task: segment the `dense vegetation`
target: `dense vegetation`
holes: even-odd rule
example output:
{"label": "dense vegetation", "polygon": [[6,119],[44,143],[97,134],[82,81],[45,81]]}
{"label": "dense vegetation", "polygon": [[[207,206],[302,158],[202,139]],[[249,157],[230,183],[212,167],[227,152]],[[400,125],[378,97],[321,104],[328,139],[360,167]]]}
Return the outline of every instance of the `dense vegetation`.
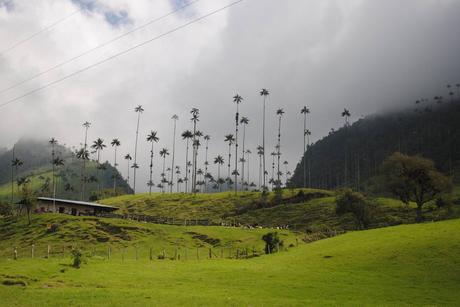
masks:
{"label": "dense vegetation", "polygon": [[132,257],[123,261],[119,254],[109,260],[99,257],[88,257],[79,269],[71,268],[71,257],[44,259],[20,258],[16,261],[0,259],[0,296],[5,306],[37,306],[38,301],[40,305],[53,306],[77,305],[82,306],[144,306],[149,305],[180,306],[302,306],[309,305],[372,306],[424,306],[433,305],[456,306],[460,300],[459,282],[460,270],[460,236],[460,219],[442,222],[400,226],[366,231],[354,232],[290,249],[286,252],[244,260],[215,259],[211,260],[149,261],[146,256],[136,261]]}
{"label": "dense vegetation", "polygon": [[418,101],[416,109],[379,115],[370,116],[359,120],[351,125],[346,125],[337,131],[333,131],[327,136],[311,145],[305,156],[298,164],[289,184],[296,187],[303,187],[304,161],[310,161],[311,169],[311,186],[319,188],[332,188],[347,186],[362,190],[366,188],[369,183],[369,179],[379,174],[379,167],[388,156],[397,151],[411,155],[417,154],[430,159],[434,161],[437,168],[447,175],[453,176],[455,183],[460,182],[460,101],[456,100],[448,102],[437,99],[435,104]]}

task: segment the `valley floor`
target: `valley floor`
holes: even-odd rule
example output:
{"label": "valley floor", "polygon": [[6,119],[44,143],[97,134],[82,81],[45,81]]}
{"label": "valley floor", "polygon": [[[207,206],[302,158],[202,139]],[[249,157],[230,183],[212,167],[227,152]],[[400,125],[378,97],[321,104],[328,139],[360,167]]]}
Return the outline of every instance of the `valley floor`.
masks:
{"label": "valley floor", "polygon": [[336,237],[298,246],[277,254],[242,260],[221,259],[180,261],[164,260],[130,260],[90,258],[80,269],[70,268],[70,259],[38,259],[0,260],[0,306],[171,306],[176,305],[199,306],[248,306],[365,305],[417,305],[458,305],[460,297],[460,219],[447,221],[414,225],[406,225],[349,233]]}

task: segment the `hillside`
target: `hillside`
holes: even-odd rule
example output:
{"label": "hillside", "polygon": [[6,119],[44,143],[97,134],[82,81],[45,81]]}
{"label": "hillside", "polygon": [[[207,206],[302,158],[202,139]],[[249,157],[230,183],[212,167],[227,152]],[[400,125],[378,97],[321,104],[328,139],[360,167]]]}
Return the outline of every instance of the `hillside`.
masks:
{"label": "hillside", "polygon": [[453,176],[456,183],[460,183],[460,101],[449,103],[429,105],[425,102],[411,110],[371,116],[359,120],[351,125],[332,132],[327,136],[311,145],[307,155],[300,160],[290,181],[290,185],[296,187],[303,187],[303,159],[310,160],[311,170],[311,186],[319,188],[334,188],[346,185],[361,189],[364,188],[367,180],[378,173],[380,164],[387,156],[396,151],[411,155],[418,154],[433,160],[438,168],[445,173]]}
{"label": "hillside", "polygon": [[460,220],[399,226],[373,230],[348,233],[340,236],[303,245],[278,254],[241,260],[215,259],[211,260],[149,261],[146,257],[138,260],[114,257],[109,260],[99,257],[89,257],[80,270],[69,267],[70,259],[64,258],[39,259],[21,258],[16,261],[0,259],[0,290],[1,304],[7,306],[36,306],[38,301],[47,306],[77,305],[82,306],[137,306],[156,305],[179,306],[303,306],[307,305],[356,306],[431,306],[435,305],[456,306],[460,300],[460,237]]}
{"label": "hillside", "polygon": [[[192,195],[186,194],[165,194],[157,193],[147,194],[127,195],[101,200],[101,203],[119,207],[118,214],[127,215],[144,215],[159,218],[175,219],[179,223],[185,219],[192,220],[208,220],[214,224],[219,224],[223,221],[228,224],[239,223],[245,225],[260,225],[268,227],[286,226],[303,231],[332,230],[345,230],[356,229],[358,225],[354,217],[348,214],[339,217],[335,211],[335,192],[326,190],[302,189],[302,197],[298,197],[301,190],[284,190],[282,204],[273,204],[274,194],[270,192],[267,206],[260,202],[260,193],[252,192],[240,192],[237,197],[231,192]],[[398,200],[387,198],[376,198],[374,213],[369,227],[380,227],[415,222],[415,205],[408,207]],[[426,220],[438,220],[460,216],[460,206],[454,205],[451,209],[445,208],[438,208],[433,205],[427,205],[423,208]],[[460,197],[458,193],[453,195],[456,202]]]}
{"label": "hillside", "polygon": [[[162,225],[110,218],[86,217],[77,217],[58,214],[42,214],[33,216],[31,225],[27,225],[27,219],[23,217],[18,219],[13,217],[0,219],[0,258],[12,256],[12,248],[16,247],[21,256],[30,255],[32,244],[35,244],[36,253],[37,257],[45,257],[48,243],[52,248],[52,255],[61,256],[63,250],[69,252],[72,247],[77,246],[89,252],[106,254],[108,245],[112,248],[112,253],[119,254],[123,248],[131,254],[135,246],[142,257],[148,255],[150,247],[154,249],[158,255],[164,249],[167,255],[171,256],[176,248],[181,248],[183,254],[185,249],[189,249],[189,254],[195,254],[197,246],[202,248],[203,256],[207,254],[209,248],[216,248],[218,254],[223,247],[227,251],[230,247],[236,252],[237,248],[256,249],[260,254],[263,249],[262,235],[270,231],[265,229],[248,229],[200,226],[180,226]],[[296,243],[294,233],[284,230],[277,231],[287,245]],[[56,229],[52,231],[48,229],[48,225],[55,225]]]}
{"label": "hillside", "polygon": [[[23,161],[23,165],[17,169],[14,175],[14,201],[19,201],[19,195],[16,179],[26,177],[31,180],[31,185],[36,194],[42,196],[52,196],[52,167],[50,162],[51,158],[51,148],[47,141],[21,139],[14,145],[15,157]],[[64,160],[64,165],[56,168],[56,197],[70,199],[80,199],[81,195],[81,168],[82,162],[76,159],[71,150],[61,145],[57,145],[56,154]],[[83,199],[89,199],[98,189],[100,179],[100,184],[101,190],[108,189],[104,194],[112,192],[113,182],[113,175],[117,175],[117,194],[131,193],[132,190],[116,169],[107,162],[103,163],[104,170],[97,172],[97,163],[89,160],[86,164],[86,175],[89,180],[86,184],[86,192]],[[13,153],[11,148],[0,155],[0,201],[10,201],[11,197],[11,162]]]}

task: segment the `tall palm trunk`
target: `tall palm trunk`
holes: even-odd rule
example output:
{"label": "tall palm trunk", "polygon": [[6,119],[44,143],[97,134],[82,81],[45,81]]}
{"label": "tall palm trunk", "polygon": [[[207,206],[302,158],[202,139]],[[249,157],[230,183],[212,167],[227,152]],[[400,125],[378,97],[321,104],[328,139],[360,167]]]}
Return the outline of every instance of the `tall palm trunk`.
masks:
{"label": "tall palm trunk", "polygon": [[188,163],[189,145],[189,140],[187,137],[186,146],[186,159],[185,176],[185,193],[188,193],[188,172],[189,168]]}
{"label": "tall palm trunk", "polygon": [[53,142],[52,147],[52,172],[53,194],[53,207],[55,213],[56,211],[56,201],[55,203],[56,195],[56,187],[55,170],[55,145]]}
{"label": "tall palm trunk", "polygon": [[173,189],[174,175],[175,163],[175,154],[176,136],[176,122],[177,118],[173,117],[174,121],[173,136],[173,140],[172,155],[171,172],[171,176],[170,183],[171,181],[170,189],[170,193],[172,193]]}
{"label": "tall palm trunk", "polygon": [[149,195],[151,195],[153,183],[153,157],[154,153],[153,151],[154,145],[152,140],[151,148],[150,163],[150,167],[149,184]]}
{"label": "tall palm trunk", "polygon": [[[163,175],[163,179],[167,178],[166,177],[165,171],[166,157],[166,153],[163,158],[163,169],[162,173]],[[165,180],[163,180],[162,185],[162,193],[166,192],[164,190],[164,188]]]}
{"label": "tall palm trunk", "polygon": [[263,189],[262,188],[262,155],[259,155],[259,190]]}
{"label": "tall palm trunk", "polygon": [[237,172],[238,164],[238,146],[239,146],[238,142],[239,122],[239,113],[238,102],[237,105],[237,110],[235,118],[236,123],[235,138],[235,166],[234,179],[235,177],[234,184],[235,184],[234,188],[235,194],[237,194],[238,188],[237,189],[238,183],[238,170]]}
{"label": "tall palm trunk", "polygon": [[127,182],[129,187],[129,183],[130,175],[129,177],[130,171],[130,164],[128,159],[127,162]]}
{"label": "tall palm trunk", "polygon": [[263,184],[262,189],[265,189],[266,187],[266,161],[265,135],[265,125],[266,119],[265,121],[266,113],[266,96],[264,96],[263,103],[263,139],[262,143],[263,151],[263,175],[262,173],[263,179]]}
{"label": "tall palm trunk", "polygon": [[304,116],[303,135],[303,167],[303,185],[304,189],[306,186],[307,168],[307,161],[306,138],[306,132],[307,128],[306,127],[307,115],[305,111]]}
{"label": "tall palm trunk", "polygon": [[[249,190],[250,174],[250,155],[251,154],[247,153],[247,182],[246,182],[248,186],[247,185],[248,189]],[[244,177],[244,172],[243,174],[243,179]]]}
{"label": "tall palm trunk", "polygon": [[241,176],[241,184],[244,191],[244,186],[245,168],[245,144],[246,128],[246,124],[244,124],[243,127],[243,133],[242,150],[242,158],[243,158],[241,162],[242,163]]}
{"label": "tall palm trunk", "polygon": [[100,149],[98,149],[97,152],[97,160],[96,175],[98,183],[98,195],[100,198],[101,194],[101,179],[99,174],[100,168]]}
{"label": "tall palm trunk", "polygon": [[139,126],[140,120],[140,116],[141,112],[138,112],[138,116],[136,134],[135,143],[134,162],[133,178],[133,187],[134,195],[136,192],[136,178],[137,160],[137,152],[138,138]]}
{"label": "tall palm trunk", "polygon": [[221,166],[219,162],[218,167],[218,178],[219,192],[222,192],[220,180],[220,170]]}
{"label": "tall palm trunk", "polygon": [[117,146],[115,146],[114,151],[114,169],[115,167],[114,173],[113,192],[114,196],[116,195],[116,191],[117,173],[116,165],[117,167]]}
{"label": "tall palm trunk", "polygon": [[197,153],[196,135],[196,121],[194,121],[193,139],[192,148],[192,193],[195,194],[196,192],[196,157]]}
{"label": "tall palm trunk", "polygon": [[231,178],[231,161],[230,163],[231,159],[231,145],[229,142],[229,153],[228,157],[229,155],[228,164],[228,168],[227,185],[227,189],[228,189],[230,185],[229,186],[229,181]]}
{"label": "tall palm trunk", "polygon": [[278,141],[277,160],[277,188],[279,188],[281,187],[280,170],[280,162],[281,150],[280,152],[281,144],[281,115],[279,118],[278,137]]}
{"label": "tall palm trunk", "polygon": [[206,194],[208,191],[207,183],[208,165],[209,164],[208,159],[208,151],[209,139],[206,140],[206,144],[205,163],[205,168],[204,185],[205,185],[204,188]]}
{"label": "tall palm trunk", "polygon": [[[84,200],[85,198],[86,179],[86,160],[84,157],[82,162],[81,179],[81,200]],[[84,151],[86,154],[87,146],[87,137],[88,127],[85,127],[85,136],[84,147]]]}

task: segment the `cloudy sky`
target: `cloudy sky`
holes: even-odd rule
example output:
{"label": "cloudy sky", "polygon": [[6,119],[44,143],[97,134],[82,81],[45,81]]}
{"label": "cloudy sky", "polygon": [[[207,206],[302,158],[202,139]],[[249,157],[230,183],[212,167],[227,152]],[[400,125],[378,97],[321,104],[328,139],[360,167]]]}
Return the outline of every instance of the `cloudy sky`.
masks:
{"label": "cloudy sky", "polygon": [[[172,114],[179,115],[178,134],[191,127],[189,110],[193,107],[201,109],[199,129],[212,137],[209,157],[227,153],[224,134],[234,133],[235,106],[231,97],[238,92],[244,99],[240,107],[241,115],[249,117],[246,145],[254,152],[261,139],[262,101],[258,93],[262,87],[269,89],[268,111],[267,152],[272,151],[276,141],[276,109],[285,108],[282,126],[282,160],[288,160],[291,170],[299,160],[302,149],[302,118],[299,111],[304,104],[310,107],[313,140],[319,139],[342,124],[340,113],[345,107],[351,110],[353,121],[362,116],[407,106],[417,99],[446,93],[445,84],[460,83],[460,0],[245,0],[227,9],[153,41],[118,57],[19,99],[15,99],[129,48],[145,42],[229,4],[233,0],[198,0],[188,7],[92,52],[11,89],[6,89],[178,8],[189,2],[182,0],[0,0],[0,106],[0,145],[9,147],[22,136],[53,137],[70,146],[78,146],[83,140],[82,122],[90,121],[89,140],[100,137],[109,142],[114,136],[121,140],[120,154],[133,153],[136,123],[135,106],[141,104],[145,110],[141,117],[139,150],[140,178],[142,189],[146,188],[149,147],[145,139],[149,130],[157,130],[160,138],[156,153],[163,147],[172,148]],[[178,138],[177,162],[185,164],[184,142]],[[112,159],[112,149],[108,148],[103,152],[103,159]],[[37,32],[61,20],[56,25],[31,38]],[[254,171],[256,157],[252,154],[251,163]],[[121,170],[126,174],[123,160]]]}

